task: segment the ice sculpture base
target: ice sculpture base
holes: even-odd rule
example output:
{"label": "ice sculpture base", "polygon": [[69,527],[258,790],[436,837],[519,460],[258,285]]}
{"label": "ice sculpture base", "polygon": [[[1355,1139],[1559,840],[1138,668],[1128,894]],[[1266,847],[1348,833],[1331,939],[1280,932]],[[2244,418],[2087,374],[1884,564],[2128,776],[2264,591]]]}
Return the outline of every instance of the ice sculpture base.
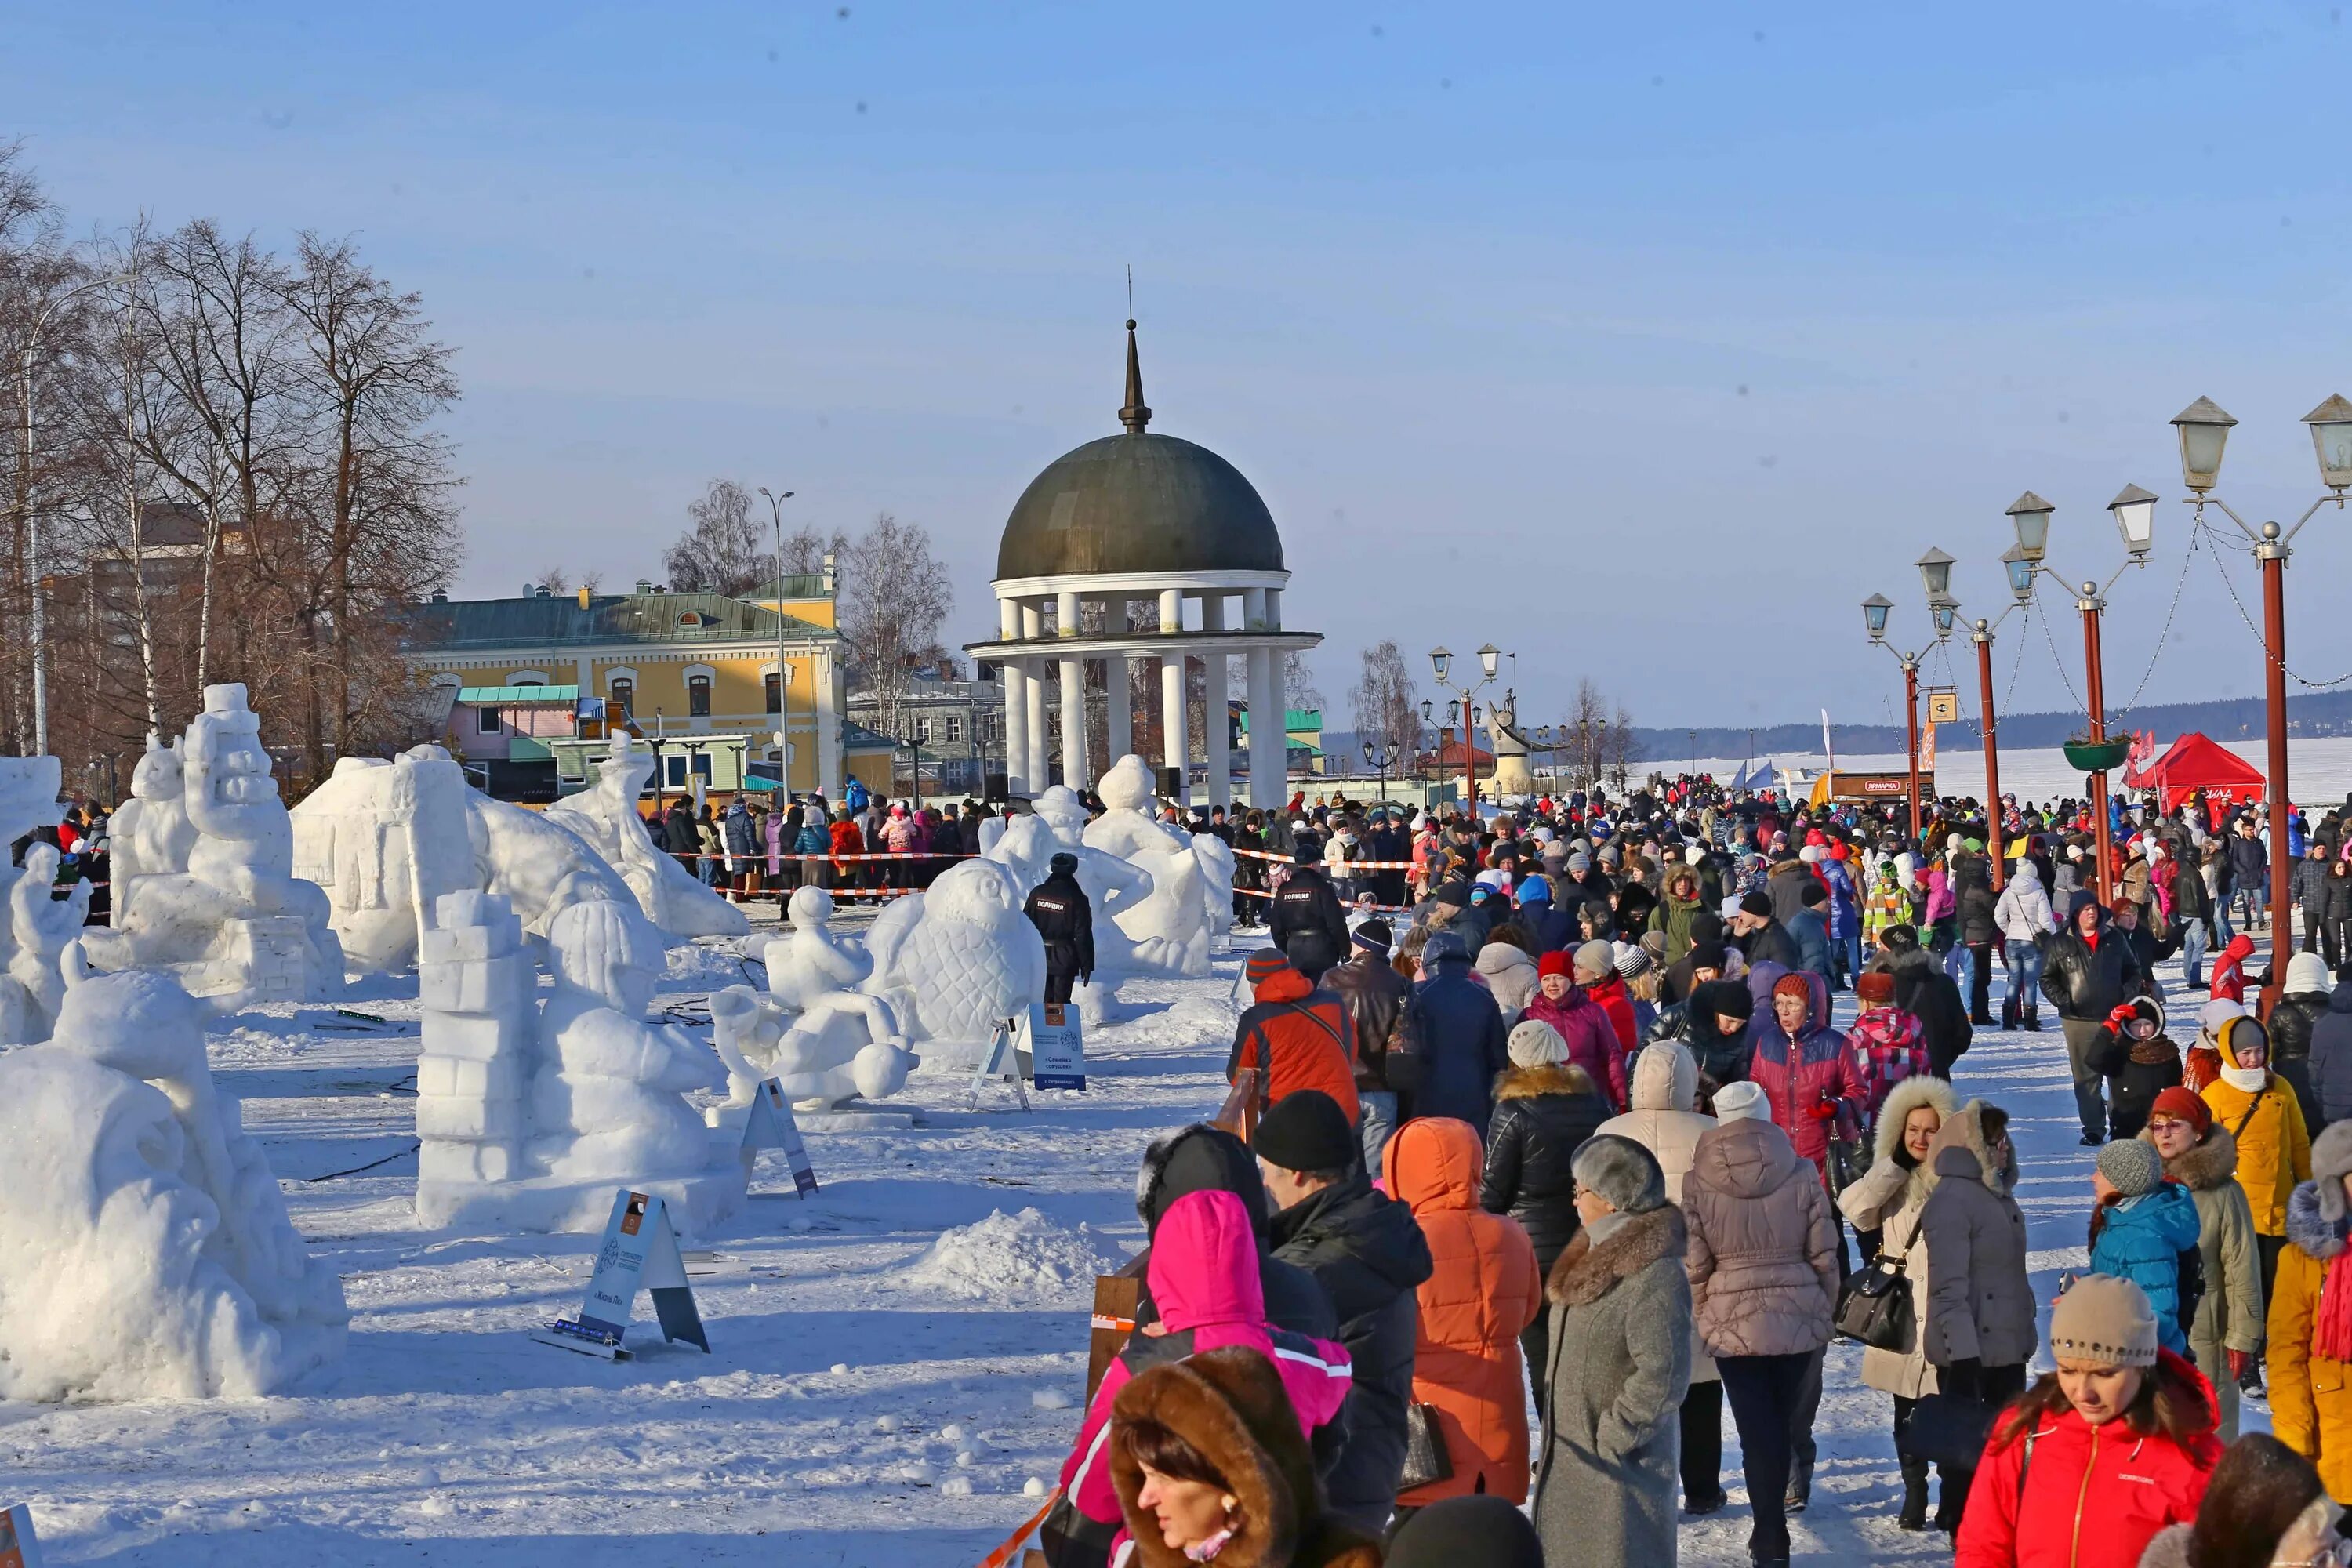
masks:
{"label": "ice sculpture base", "polygon": [[705,1236],[740,1212],[747,1195],[743,1171],[730,1161],[728,1166],[690,1175],[634,1180],[625,1184],[610,1178],[586,1179],[540,1177],[494,1184],[419,1180],[415,1191],[415,1214],[420,1226],[480,1232],[588,1233],[602,1231],[610,1217],[615,1191],[625,1184],[630,1190],[660,1196],[681,1236]]}
{"label": "ice sculpture base", "polygon": [[868,1110],[851,1105],[837,1108],[806,1110],[795,1108],[794,1122],[804,1132],[896,1131],[927,1125],[919,1112],[909,1110]]}

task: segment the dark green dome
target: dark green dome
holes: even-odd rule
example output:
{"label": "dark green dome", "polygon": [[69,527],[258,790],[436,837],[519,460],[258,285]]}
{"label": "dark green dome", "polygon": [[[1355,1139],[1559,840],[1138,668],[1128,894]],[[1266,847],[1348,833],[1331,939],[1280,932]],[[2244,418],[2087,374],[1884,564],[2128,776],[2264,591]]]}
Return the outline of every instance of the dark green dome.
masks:
{"label": "dark green dome", "polygon": [[1164,572],[1283,571],[1284,558],[1278,531],[1263,499],[1238,469],[1215,453],[1181,438],[1135,430],[1085,444],[1053,462],[1031,483],[1013,510],[1002,537],[996,575],[999,580],[1080,574]]}

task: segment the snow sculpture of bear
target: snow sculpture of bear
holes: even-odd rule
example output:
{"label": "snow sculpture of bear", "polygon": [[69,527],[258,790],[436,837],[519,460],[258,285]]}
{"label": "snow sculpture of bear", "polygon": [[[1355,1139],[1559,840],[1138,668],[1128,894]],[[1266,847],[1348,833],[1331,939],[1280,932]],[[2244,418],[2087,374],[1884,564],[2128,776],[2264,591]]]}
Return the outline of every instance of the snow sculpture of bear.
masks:
{"label": "snow sculpture of bear", "polygon": [[740,936],[750,931],[745,912],[703,885],[675,858],[656,849],[646,834],[636,804],[656,762],[652,752],[635,749],[625,731],[614,738],[609,756],[599,766],[595,784],[549,807],[544,817],[575,834],[614,868],[632,890],[645,916],[671,937]]}
{"label": "snow sculpture of bear", "polygon": [[867,935],[876,973],[865,984],[868,992],[909,1000],[922,1037],[942,1047],[924,1056],[935,1068],[970,1069],[1001,1022],[1021,1012],[1043,995],[1045,960],[1043,942],[1022,908],[1028,889],[1013,869],[993,860],[961,861],[936,879],[929,889],[893,900]]}
{"label": "snow sculpture of bear", "polygon": [[344,980],[341,945],[331,928],[331,906],[319,887],[293,876],[292,830],[242,684],[205,687],[203,710],[188,725],[178,753],[184,776],[177,799],[192,832],[184,863],[150,862],[147,851],[169,852],[180,837],[170,820],[173,769],[154,746],[140,771],[157,790],[152,822],[143,803],[131,826],[136,865],[127,879],[119,866],[113,874],[114,929],[89,931],[83,939],[89,960],[101,970],[165,969],[176,975],[189,993],[217,1012],[233,1012],[261,1000],[323,1000],[341,995]]}
{"label": "snow sculpture of bear", "polygon": [[253,1397],[285,1391],[305,1373],[341,1358],[349,1317],[337,1275],[306,1252],[259,1147],[243,1131],[237,1101],[216,1091],[207,1067],[199,1009],[168,975],[139,973],[82,978],[68,989],[51,1042],[0,1055],[0,1400]]}

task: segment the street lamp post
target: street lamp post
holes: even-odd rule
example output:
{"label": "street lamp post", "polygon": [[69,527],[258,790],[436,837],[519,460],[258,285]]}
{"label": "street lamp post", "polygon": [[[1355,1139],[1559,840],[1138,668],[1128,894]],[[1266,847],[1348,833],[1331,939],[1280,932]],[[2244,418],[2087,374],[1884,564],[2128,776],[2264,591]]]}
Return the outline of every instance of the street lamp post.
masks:
{"label": "street lamp post", "polygon": [[[2108,505],[2127,556],[2104,585],[2089,579],[2071,587],[2084,626],[2086,740],[2095,744],[2105,740],[2101,623],[2105,606],[2105,595],[2128,566],[2145,567],[2153,543],[2153,514],[2158,497],[2134,484],[2127,484]],[[2006,512],[2014,521],[2017,542],[2010,569],[2012,592],[2022,601],[2032,598],[2035,574],[2059,574],[2044,562],[2053,506],[2029,489]],[[2090,773],[2095,844],[2095,889],[2102,903],[2112,899],[2114,868],[2107,780],[2104,769]]]}
{"label": "street lamp post", "polygon": [[1454,706],[1464,721],[1463,738],[1466,801],[1472,820],[1477,817],[1477,795],[1474,748],[1469,734],[1476,721],[1477,710],[1475,697],[1496,678],[1502,653],[1489,642],[1476,650],[1484,678],[1474,686],[1461,687],[1452,684],[1449,679],[1454,656],[1442,646],[1429,654],[1434,679],[1441,689],[1453,693],[1456,700]]}
{"label": "street lamp post", "polygon": [[782,538],[781,528],[781,500],[793,498],[794,491],[772,492],[767,486],[760,486],[757,492],[770,501],[774,531],[773,587],[777,599],[778,708],[775,738],[780,776],[787,799],[791,796],[788,706],[789,669],[785,650],[786,618],[781,609],[783,599],[782,587]]}
{"label": "street lamp post", "polygon": [[[2031,601],[2033,589],[2032,572],[2019,550],[2013,548],[2000,557],[2014,600],[1994,619],[1976,618],[1970,635],[1975,647],[1980,690],[1980,725],[1987,784],[1987,844],[1990,863],[1990,883],[1997,891],[2004,886],[2004,848],[2000,814],[2001,793],[1999,778],[1997,721],[1991,658],[1995,631],[2010,614]],[[1958,602],[1948,594],[1948,567],[1945,566],[1943,602],[1956,611]]]}
{"label": "street lamp post", "polygon": [[[1873,644],[1886,648],[1898,661],[1906,679],[1906,755],[1909,837],[1916,843],[1923,830],[1917,714],[1918,670],[1927,647],[1906,653],[1885,641],[1893,602],[1875,593],[1863,603],[1866,634]],[[1937,631],[1936,643],[1947,642],[1953,623],[1954,608],[1941,599],[1941,586],[1930,590],[1931,616]],[[1934,558],[1943,554],[1937,550],[1918,563],[1924,578],[1929,576]],[[1950,559],[1943,556],[1940,567],[1948,583]]]}
{"label": "street lamp post", "polygon": [[2208,398],[2200,397],[2171,421],[2179,432],[2184,483],[2200,524],[2207,503],[2219,508],[2244,534],[2260,566],[2263,585],[2271,879],[2269,896],[2273,947],[2271,986],[2264,993],[2265,1002],[2274,999],[2282,984],[2293,939],[2288,917],[2292,869],[2287,853],[2289,813],[2284,649],[2284,573],[2293,538],[2325,503],[2345,507],[2347,487],[2352,487],[2352,403],[2336,394],[2305,416],[2327,493],[2314,500],[2292,527],[2283,530],[2274,520],[2253,528],[2213,491],[2229,430],[2237,422]]}
{"label": "street lamp post", "polygon": [[1380,781],[1380,796],[1382,805],[1386,806],[1386,773],[1396,763],[1399,748],[1393,741],[1377,745],[1369,740],[1362,742],[1361,750],[1366,764],[1377,768]]}

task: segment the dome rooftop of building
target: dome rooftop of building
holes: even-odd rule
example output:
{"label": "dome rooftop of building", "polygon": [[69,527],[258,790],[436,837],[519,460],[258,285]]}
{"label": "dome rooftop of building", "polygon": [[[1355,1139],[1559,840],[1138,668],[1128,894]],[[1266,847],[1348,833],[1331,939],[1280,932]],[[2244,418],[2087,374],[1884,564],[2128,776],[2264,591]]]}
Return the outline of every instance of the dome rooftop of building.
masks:
{"label": "dome rooftop of building", "polygon": [[1237,468],[1215,453],[1187,440],[1146,432],[1150,412],[1142,400],[1133,322],[1129,321],[1127,404],[1119,412],[1126,432],[1089,442],[1056,459],[1039,474],[1016,502],[1003,533],[995,575],[998,580],[1151,573],[1284,572],[1280,535],[1261,496]]}

